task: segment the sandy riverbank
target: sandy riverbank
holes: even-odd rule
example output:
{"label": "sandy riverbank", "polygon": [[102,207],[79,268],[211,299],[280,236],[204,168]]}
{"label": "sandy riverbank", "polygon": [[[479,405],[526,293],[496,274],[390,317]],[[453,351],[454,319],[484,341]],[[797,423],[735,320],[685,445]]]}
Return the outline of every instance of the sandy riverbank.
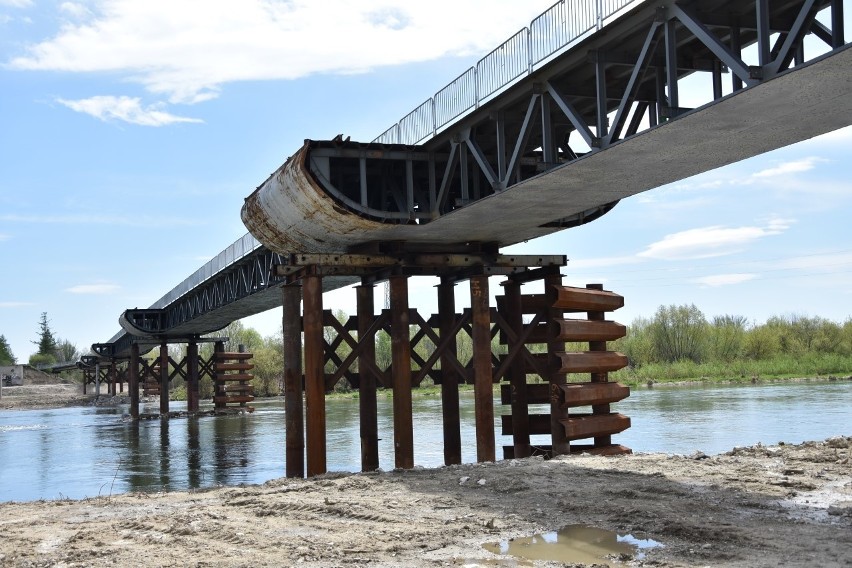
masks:
{"label": "sandy riverbank", "polygon": [[544,566],[490,554],[482,544],[582,524],[661,542],[665,547],[647,550],[645,558],[625,561],[628,566],[703,567],[849,566],[852,561],[852,442],[851,436],[817,443],[738,449],[721,456],[672,456],[652,454],[605,458],[583,456],[546,461],[537,458],[390,473],[332,475],[310,480],[274,480],[263,485],[154,495],[132,494],[84,500],[0,504],[0,566],[100,566],[104,565],[187,566]]}
{"label": "sandy riverbank", "polygon": [[4,387],[0,401],[0,410],[19,410],[53,408],[59,408],[92,404],[95,398],[95,394],[82,394],[82,384],[57,382],[49,384],[26,384],[22,386]]}

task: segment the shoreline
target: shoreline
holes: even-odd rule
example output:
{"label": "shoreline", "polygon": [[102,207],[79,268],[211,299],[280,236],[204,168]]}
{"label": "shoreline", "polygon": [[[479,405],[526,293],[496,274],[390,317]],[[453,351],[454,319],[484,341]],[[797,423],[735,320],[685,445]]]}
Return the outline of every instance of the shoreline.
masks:
{"label": "shoreline", "polygon": [[[108,394],[82,394],[82,385],[75,383],[57,383],[53,384],[28,385],[3,388],[3,395],[0,399],[0,414],[5,410],[28,410],[90,406],[115,406],[128,403],[122,400],[130,396],[122,392],[113,397]],[[711,380],[693,380],[654,382],[650,384],[629,384],[631,389],[642,389],[646,390],[721,385],[727,386],[738,385],[747,386],[752,385],[756,386],[772,384],[801,383],[852,382],[851,376],[833,376]],[[440,396],[440,387],[432,386],[414,390],[412,395],[425,397]],[[350,399],[357,399],[358,390],[350,392],[334,392],[327,394],[327,398]],[[259,403],[266,401],[283,400],[283,395],[267,397],[259,397],[254,400]],[[391,398],[393,393],[390,389],[378,390],[378,396]],[[460,390],[473,392],[473,385],[463,385]],[[495,386],[495,396],[499,396],[499,386]]]}
{"label": "shoreline", "polygon": [[263,484],[157,494],[131,493],[91,499],[0,503],[0,564],[5,566],[130,564],[146,557],[146,565],[274,566],[304,564],[310,566],[588,566],[581,563],[558,564],[518,560],[485,551],[483,544],[530,536],[579,524],[662,543],[662,547],[644,550],[644,557],[623,558],[620,566],[695,567],[841,566],[848,565],[852,534],[852,436],[817,442],[736,448],[718,456],[642,454],[615,457],[573,456],[546,461],[536,458],[402,471],[325,475],[310,479],[276,479]]}

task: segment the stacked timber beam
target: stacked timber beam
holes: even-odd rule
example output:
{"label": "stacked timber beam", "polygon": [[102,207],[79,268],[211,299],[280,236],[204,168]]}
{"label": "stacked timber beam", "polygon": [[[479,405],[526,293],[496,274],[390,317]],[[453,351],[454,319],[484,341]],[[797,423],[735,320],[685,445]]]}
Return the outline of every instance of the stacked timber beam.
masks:
{"label": "stacked timber beam", "polygon": [[[623,325],[605,319],[605,313],[623,307],[623,298],[596,285],[579,288],[561,286],[561,276],[552,275],[545,278],[546,291],[544,295],[520,295],[520,284],[511,280],[505,285],[506,295],[498,300],[507,321],[513,321],[519,333],[503,334],[511,356],[518,358],[508,371],[510,383],[501,387],[501,403],[511,406],[511,415],[502,416],[503,435],[513,435],[513,445],[504,447],[504,457],[550,456],[581,452],[609,455],[629,453],[629,448],[612,443],[611,436],[630,427],[630,418],[611,411],[610,404],[626,398],[630,393],[627,387],[609,381],[608,373],[627,366],[625,355],[607,350],[607,342],[623,337],[627,331]],[[550,404],[550,414],[529,414],[529,405]],[[588,343],[588,351],[566,350],[566,343]],[[532,444],[530,436],[549,435],[551,443]],[[546,345],[546,358],[536,354],[527,345]],[[565,313],[573,314],[586,312],[586,319],[566,318]],[[527,383],[527,375],[538,375],[539,382]],[[590,380],[577,380],[576,374],[587,374]],[[523,324],[523,315],[534,316],[529,323]],[[592,440],[588,443],[575,444],[579,440]],[[568,375],[575,376],[569,383]]]}
{"label": "stacked timber beam", "polygon": [[254,376],[248,372],[255,367],[251,362],[252,354],[243,352],[226,352],[219,350],[221,344],[217,344],[217,349],[214,354],[214,368],[215,376],[213,401],[216,409],[225,409],[231,407],[237,407],[252,411],[253,407],[246,405],[254,400],[252,380]]}

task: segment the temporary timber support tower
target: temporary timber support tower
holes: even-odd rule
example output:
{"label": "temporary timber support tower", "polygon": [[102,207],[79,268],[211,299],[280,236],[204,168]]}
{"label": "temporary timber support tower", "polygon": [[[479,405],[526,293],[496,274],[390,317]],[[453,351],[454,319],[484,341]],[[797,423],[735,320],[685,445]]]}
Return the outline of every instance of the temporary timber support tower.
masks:
{"label": "temporary timber support tower", "polygon": [[[580,288],[563,287],[560,269],[566,262],[565,256],[502,255],[486,246],[469,245],[448,253],[376,250],[357,254],[294,254],[275,267],[276,275],[285,279],[282,288],[287,477],[315,476],[327,472],[325,396],[343,378],[359,391],[361,467],[364,472],[379,468],[376,388],[391,388],[393,396],[394,467],[406,469],[414,468],[414,431],[411,390],[428,377],[441,387],[443,422],[444,460],[447,465],[461,463],[459,385],[465,382],[474,386],[476,458],[479,462],[496,460],[493,385],[503,382],[501,401],[511,412],[502,417],[502,433],[512,436],[513,444],[503,448],[503,457],[551,456],[583,451],[611,455],[631,451],[611,442],[611,436],[629,427],[629,418],[610,411],[610,404],[629,396],[628,388],[608,381],[608,373],[626,366],[626,356],[606,350],[606,342],[625,336],[625,326],[605,319],[605,313],[623,306],[623,298],[596,285]],[[324,278],[360,277],[360,286],[356,286],[357,314],[343,323],[323,308]],[[408,278],[414,276],[437,276],[438,314],[426,319],[409,306]],[[391,337],[391,364],[385,370],[376,361],[376,335],[382,330]],[[376,314],[373,298],[374,284],[389,281],[390,307]],[[456,314],[455,286],[465,280],[469,282],[470,308]],[[496,307],[490,305],[489,276],[505,276]],[[458,338],[463,332],[471,337],[472,353],[468,362],[459,359]],[[522,285],[543,281],[544,294],[522,294]],[[550,405],[550,414],[531,414],[529,405],[546,403]],[[566,342],[588,342],[587,351],[566,351]],[[424,357],[415,348],[424,340],[433,344]],[[564,315],[584,312],[587,319],[566,319]],[[537,434],[550,437],[544,444],[530,441]],[[579,383],[574,375],[569,383],[567,374],[590,374]],[[590,412],[574,413],[577,407],[590,407]],[[349,352],[341,356],[338,348],[347,344]],[[572,442],[587,439],[591,442],[577,445]]]}

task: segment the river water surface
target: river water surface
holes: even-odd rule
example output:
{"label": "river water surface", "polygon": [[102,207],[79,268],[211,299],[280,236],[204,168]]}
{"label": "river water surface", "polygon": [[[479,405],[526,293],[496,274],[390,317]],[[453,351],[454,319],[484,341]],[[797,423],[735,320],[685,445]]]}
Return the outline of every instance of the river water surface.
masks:
{"label": "river water surface", "polygon": [[[283,401],[256,402],[256,412],[250,414],[133,422],[122,419],[128,407],[108,408],[83,407],[0,412],[0,501],[90,497],[132,491],[166,491],[261,482],[283,476],[285,439]],[[750,386],[701,386],[636,390],[612,409],[631,417],[632,427],[612,440],[639,452],[690,453],[696,451],[712,454],[726,451],[735,446],[799,442],[852,434],[852,381],[820,383],[797,383]],[[357,399],[327,399],[328,463],[329,471],[357,471],[361,468]],[[414,397],[415,465],[431,467],[443,465],[440,397]],[[380,464],[385,469],[393,469],[392,400],[383,398],[379,400]],[[461,393],[463,462],[476,461],[472,393]],[[511,438],[501,436],[498,426],[501,407],[497,399],[495,405],[498,457],[502,454],[500,446],[511,443]],[[157,412],[157,403],[151,403],[142,412]],[[185,408],[179,403],[172,403],[173,411]]]}

